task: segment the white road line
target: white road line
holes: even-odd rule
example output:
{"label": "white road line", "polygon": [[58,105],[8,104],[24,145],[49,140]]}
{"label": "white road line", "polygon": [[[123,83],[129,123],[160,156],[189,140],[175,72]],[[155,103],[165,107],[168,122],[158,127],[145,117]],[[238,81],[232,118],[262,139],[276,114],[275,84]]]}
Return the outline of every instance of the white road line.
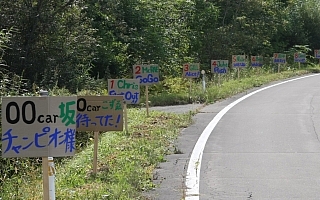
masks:
{"label": "white road line", "polygon": [[199,200],[200,196],[199,190],[200,178],[200,173],[202,157],[204,148],[209,137],[211,133],[219,121],[223,116],[225,114],[234,106],[243,100],[257,93],[270,88],[286,83],[297,80],[314,76],[320,75],[320,74],[315,74],[307,76],[301,77],[282,82],[269,86],[260,89],[246,95],[240,98],[227,106],[218,113],[207,126],[202,133],[199,138],[192,152],[189,162],[186,177],[186,188],[185,193],[186,195],[185,200]]}

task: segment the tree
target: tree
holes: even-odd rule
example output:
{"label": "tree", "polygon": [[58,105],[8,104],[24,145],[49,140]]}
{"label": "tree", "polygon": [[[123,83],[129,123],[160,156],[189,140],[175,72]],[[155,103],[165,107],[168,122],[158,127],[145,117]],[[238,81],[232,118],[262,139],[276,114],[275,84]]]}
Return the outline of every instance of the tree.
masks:
{"label": "tree", "polygon": [[12,40],[10,47],[4,56],[11,70],[16,73],[22,75],[32,83],[42,84],[44,86],[51,87],[56,84],[60,86],[75,86],[69,89],[75,90],[76,85],[83,77],[90,68],[90,64],[95,50],[94,45],[95,42],[92,36],[93,31],[89,25],[87,19],[82,16],[81,11],[84,2],[71,0],[66,1],[62,0],[55,1],[51,0],[13,1],[6,0],[0,2],[0,17],[1,28],[5,28],[14,27],[17,31],[13,33]]}
{"label": "tree", "polygon": [[132,77],[132,65],[139,63],[156,63],[161,65],[161,75],[172,74],[178,71],[175,66],[180,65],[183,59],[188,53],[189,43],[187,34],[188,30],[187,23],[188,18],[191,13],[190,8],[191,2],[179,1],[174,1],[146,0],[147,1],[134,0],[114,1],[87,1],[87,9],[85,10],[87,17],[91,19],[93,27],[98,30],[95,35],[99,40],[99,58],[93,61],[95,74],[106,74],[105,78],[116,77]]}

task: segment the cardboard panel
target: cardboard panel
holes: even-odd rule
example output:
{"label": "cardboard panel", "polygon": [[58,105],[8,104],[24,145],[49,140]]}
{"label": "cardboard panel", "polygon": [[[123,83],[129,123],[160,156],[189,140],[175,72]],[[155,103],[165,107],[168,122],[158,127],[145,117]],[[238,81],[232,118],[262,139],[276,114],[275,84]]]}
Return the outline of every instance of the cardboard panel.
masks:
{"label": "cardboard panel", "polygon": [[211,72],[214,73],[223,74],[227,73],[228,69],[228,67],[229,61],[227,60],[211,60]]}
{"label": "cardboard panel", "polygon": [[305,63],[306,61],[306,55],[307,54],[298,52],[294,54],[294,62]]}
{"label": "cardboard panel", "polygon": [[232,55],[232,67],[237,68],[242,68],[246,67],[246,56],[244,55]]}
{"label": "cardboard panel", "polygon": [[320,50],[314,50],[314,57],[318,59],[320,59]]}
{"label": "cardboard panel", "polygon": [[278,64],[285,64],[286,62],[286,54],[280,53],[274,53],[273,56],[273,63]]}
{"label": "cardboard panel", "polygon": [[71,156],[75,154],[75,132],[76,126],[75,122],[76,106],[76,97],[2,97],[2,157],[50,157]]}
{"label": "cardboard panel", "polygon": [[149,65],[134,65],[133,68],[133,78],[135,79],[139,79],[140,81],[140,85],[149,85],[158,84],[159,82],[159,66],[155,64],[151,64]]}
{"label": "cardboard panel", "polygon": [[123,131],[123,96],[78,96],[77,104],[78,108],[77,109],[78,111],[76,119],[77,125],[77,131]]}
{"label": "cardboard panel", "polygon": [[200,76],[200,67],[199,63],[188,63],[183,65],[183,72],[182,76],[185,78],[199,78]]}
{"label": "cardboard panel", "polygon": [[254,67],[259,67],[263,66],[263,56],[251,56],[251,66]]}
{"label": "cardboard panel", "polygon": [[108,93],[110,96],[119,95],[123,96],[124,101],[128,104],[138,104],[140,100],[140,85],[139,83],[140,81],[136,79],[109,79],[108,82]]}

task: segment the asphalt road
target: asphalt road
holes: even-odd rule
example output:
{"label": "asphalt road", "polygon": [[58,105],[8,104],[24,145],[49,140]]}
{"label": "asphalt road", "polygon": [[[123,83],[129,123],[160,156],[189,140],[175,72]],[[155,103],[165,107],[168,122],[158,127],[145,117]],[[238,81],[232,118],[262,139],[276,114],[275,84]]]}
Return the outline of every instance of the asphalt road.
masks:
{"label": "asphalt road", "polygon": [[182,105],[166,106],[162,106],[150,107],[150,110],[154,110],[166,112],[170,112],[178,114],[187,113],[191,111],[195,111],[199,110],[204,107],[204,104],[185,104],[187,105]]}
{"label": "asphalt road", "polygon": [[[195,200],[224,199],[228,200],[257,199],[299,199],[303,200],[320,199],[320,142],[319,138],[320,128],[320,76],[317,75],[285,83],[257,92],[260,88],[256,88],[223,101],[201,108],[199,113],[194,117],[195,123],[182,131],[176,145],[182,153],[168,156],[166,163],[161,163],[154,176],[155,183],[159,185],[155,190],[146,194],[150,199],[165,200],[178,200],[182,199]],[[251,92],[257,93],[250,95]]]}

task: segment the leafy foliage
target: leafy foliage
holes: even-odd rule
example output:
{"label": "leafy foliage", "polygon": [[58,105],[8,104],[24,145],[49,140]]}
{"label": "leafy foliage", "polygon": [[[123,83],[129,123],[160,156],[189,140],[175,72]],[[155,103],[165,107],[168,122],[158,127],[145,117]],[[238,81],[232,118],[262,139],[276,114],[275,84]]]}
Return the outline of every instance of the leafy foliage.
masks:
{"label": "leafy foliage", "polygon": [[297,45],[309,45],[310,49],[320,48],[317,42],[319,38],[320,8],[317,0],[292,0],[288,1],[272,0],[210,0],[206,1],[198,0],[187,1],[183,0],[123,0],[79,1],[71,0],[25,1],[21,0],[13,1],[5,0],[0,2],[0,30],[10,30],[10,41],[6,44],[8,48],[0,52],[9,67],[9,71],[22,76],[29,82],[29,89],[33,84],[50,89],[57,87],[65,87],[72,92],[88,89],[87,83],[94,83],[98,80],[110,78],[132,78],[132,65],[139,63],[158,63],[161,67],[161,74],[162,80],[169,76],[179,77],[181,73],[181,67],[184,62],[198,62],[203,63],[203,68],[209,70],[210,59],[230,59],[230,55],[235,54],[259,55],[270,56],[275,52],[284,52]]}
{"label": "leafy foliage", "polygon": [[0,23],[2,29],[8,29],[13,27],[15,31],[12,34],[11,41],[3,57],[6,61],[11,71],[17,74],[22,75],[32,83],[36,83],[44,87],[63,86],[68,85],[73,92],[85,81],[91,66],[92,55],[95,50],[94,45],[96,40],[92,35],[94,31],[88,24],[88,19],[83,16],[81,12],[83,4],[81,1],[75,1],[71,0],[67,1],[62,0],[56,1],[23,1],[21,0],[13,2],[7,1],[0,1]]}

